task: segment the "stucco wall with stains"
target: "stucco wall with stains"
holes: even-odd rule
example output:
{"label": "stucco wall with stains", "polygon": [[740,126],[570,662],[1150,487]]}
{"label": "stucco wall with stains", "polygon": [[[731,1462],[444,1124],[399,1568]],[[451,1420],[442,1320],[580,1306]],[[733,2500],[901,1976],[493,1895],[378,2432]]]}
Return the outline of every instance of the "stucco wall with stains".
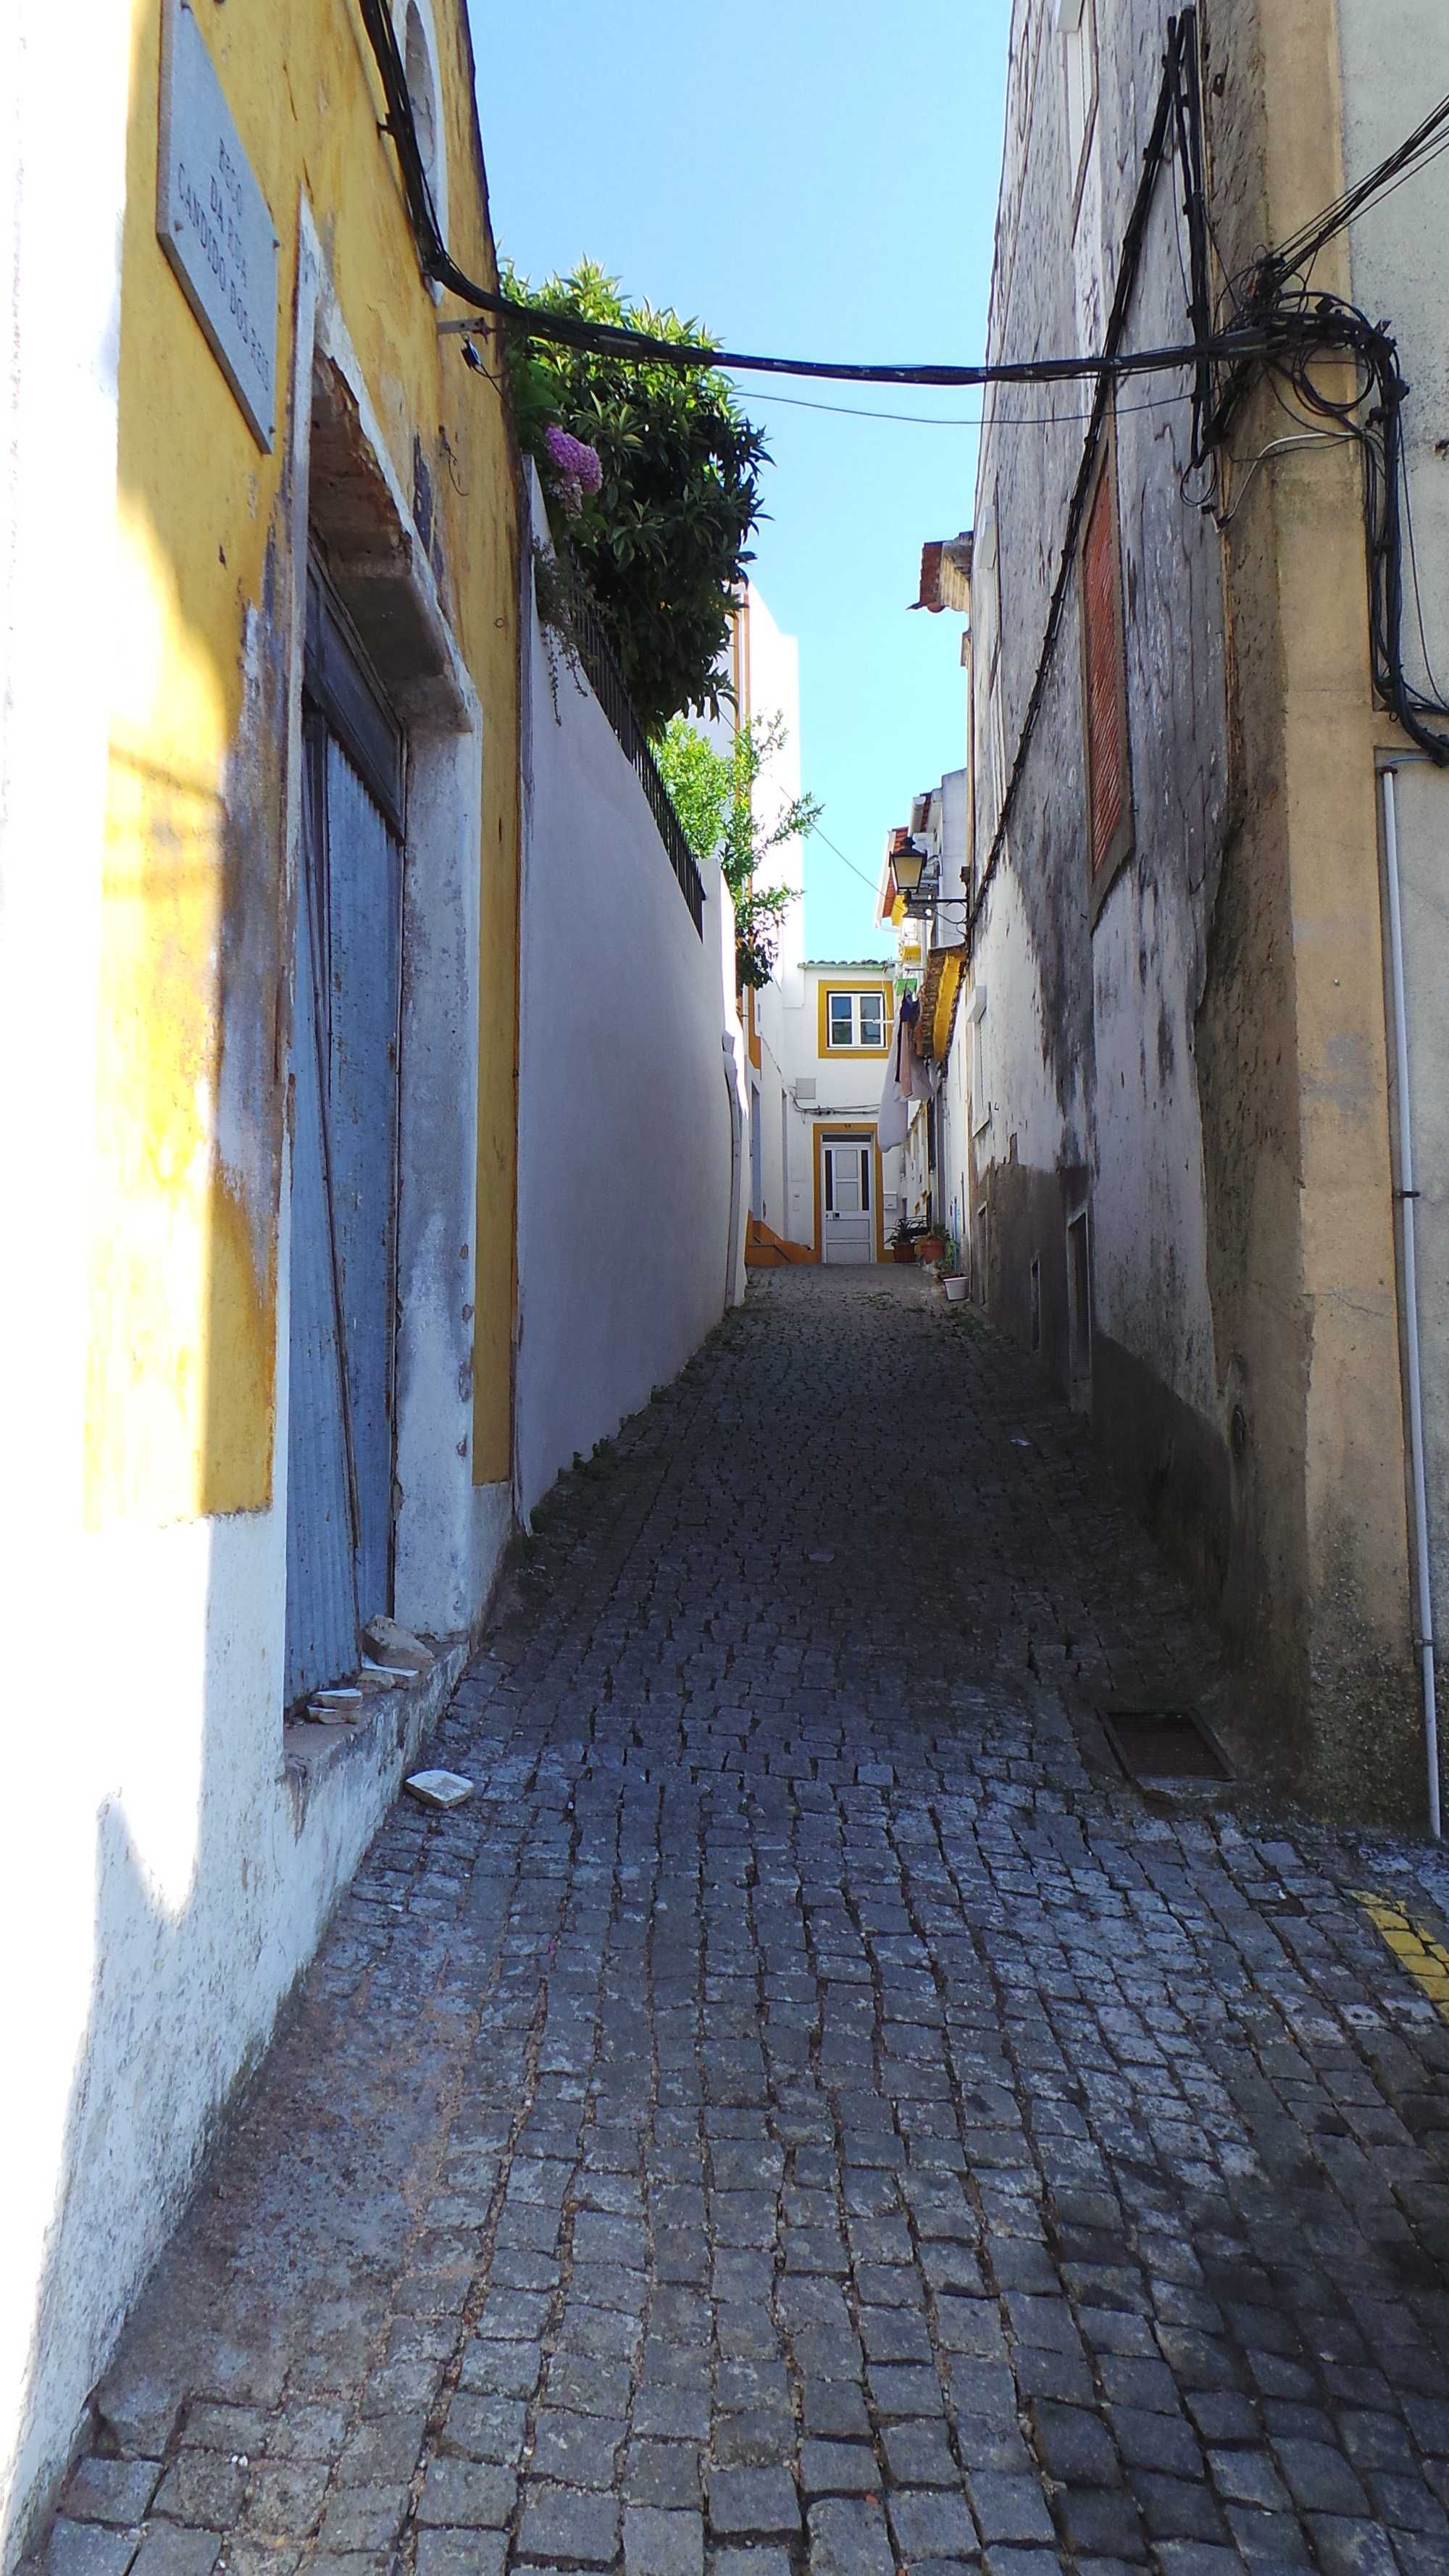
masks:
{"label": "stucco wall with stains", "polygon": [[[976,944],[983,1098],[974,1105],[974,1204],[987,1208],[985,1254],[994,1305],[1029,1337],[1036,1262],[1043,1357],[1064,1385],[1067,1372],[1066,1227],[1089,1172],[1095,1333],[1104,1365],[1142,1369],[1175,1408],[1212,1409],[1215,1353],[1204,1271],[1202,1149],[1193,1064],[1193,1002],[1201,983],[1223,805],[1223,623],[1215,531],[1182,495],[1187,423],[1179,382],[1126,382],[1116,405],[1105,468],[1116,480],[1125,625],[1134,846],[1097,912],[1086,836],[1080,626],[1075,586],[1047,679],[1043,709]],[[1095,108],[1079,161],[1068,124],[1065,47],[1051,9],[1022,5],[1015,13],[1008,118],[1008,192],[1003,202],[991,329],[994,353],[1098,346],[1157,94],[1163,19],[1151,4],[1113,15],[1112,42],[1099,45]],[[997,390],[981,448],[973,602],[978,853],[986,856],[1036,671],[1083,434],[1087,395],[1078,385]],[[1181,338],[1184,321],[1175,171],[1160,176],[1131,308],[1129,347]]]}
{"label": "stucco wall with stains", "polygon": [[[126,2308],[181,2207],[218,2120],[367,1841],[427,1716],[368,1724],[341,1748],[284,1739],[288,1060],[298,829],[302,564],[310,514],[340,528],[358,458],[375,527],[414,783],[402,1228],[398,1608],[440,1629],[479,1612],[510,1516],[517,784],[518,479],[497,389],[466,369],[414,258],[374,67],[351,0],[234,9],[196,0],[196,20],[279,239],[275,445],[259,447],[156,240],[160,6],[137,0],[88,29],[86,78],[74,77],[75,21],[32,11],[0,32],[15,184],[3,211],[8,338],[0,492],[7,593],[3,697],[5,1194],[24,1221],[6,1275],[7,1580],[27,1608],[11,1681],[30,1711],[17,1795],[44,1824],[5,1876],[6,1956],[24,1962],[9,2034],[27,2100],[8,2167],[6,2290],[0,2305],[0,2447],[6,2565],[34,2528]],[[440,0],[431,28],[454,255],[486,282],[494,273],[464,9]],[[78,103],[64,156],[54,154],[56,98]],[[444,1211],[447,1242],[431,1240],[422,1202]]]}

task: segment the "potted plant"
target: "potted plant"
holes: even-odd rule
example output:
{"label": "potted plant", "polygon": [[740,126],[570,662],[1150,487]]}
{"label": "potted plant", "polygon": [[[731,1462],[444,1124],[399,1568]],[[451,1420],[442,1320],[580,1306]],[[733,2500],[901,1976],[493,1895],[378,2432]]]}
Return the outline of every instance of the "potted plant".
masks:
{"label": "potted plant", "polygon": [[894,1260],[899,1263],[913,1263],[916,1258],[915,1247],[906,1218],[902,1213],[891,1237],[891,1248]]}
{"label": "potted plant", "polygon": [[958,1304],[964,1300],[967,1284],[960,1241],[954,1233],[948,1233],[945,1238],[944,1249],[940,1266],[940,1273],[948,1302]]}
{"label": "potted plant", "polygon": [[919,1237],[917,1244],[917,1257],[922,1263],[931,1264],[941,1260],[945,1247],[945,1238],[939,1230],[929,1224]]}

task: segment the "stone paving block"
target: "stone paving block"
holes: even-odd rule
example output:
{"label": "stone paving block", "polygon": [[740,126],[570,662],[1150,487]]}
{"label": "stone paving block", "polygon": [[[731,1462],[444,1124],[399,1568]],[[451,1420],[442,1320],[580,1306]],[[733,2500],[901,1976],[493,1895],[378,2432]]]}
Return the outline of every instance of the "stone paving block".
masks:
{"label": "stone paving block", "polygon": [[614,2484],[619,2450],[627,2428],[622,2420],[577,2414],[547,2406],[539,2410],[534,2423],[534,2446],[530,2466],[530,2476],[582,2488],[606,2490]]}
{"label": "stone paving block", "polygon": [[[332,2461],[344,2442],[352,2411],[351,2404],[324,2401],[302,2402],[290,2398],[280,2419],[261,2419],[264,2430],[250,2442],[233,2440],[210,2445],[230,2452],[249,2451],[253,2457],[264,2447],[269,2459]],[[426,2410],[420,2403],[413,2407],[420,2425]]]}
{"label": "stone paving block", "polygon": [[1237,2562],[1233,2549],[1190,2541],[1167,2541],[1158,2545],[1156,2553],[1166,2576],[1236,2576]]}
{"label": "stone paving block", "polygon": [[274,2446],[283,2427],[259,2409],[201,2403],[187,2408],[180,2436],[180,2447],[216,2450],[230,2456],[237,2454],[259,2454],[266,2445]]}
{"label": "stone paving block", "polygon": [[420,2528],[417,2539],[416,2576],[503,2576],[507,2555],[507,2537],[502,2531]]}
{"label": "stone paving block", "polygon": [[173,2525],[158,2524],[149,2529],[132,2564],[140,2576],[210,2576],[218,2561],[223,2545],[222,2534]]}
{"label": "stone paving block", "polygon": [[1066,2485],[1105,2488],[1121,2485],[1121,2470],[1109,2433],[1101,2421],[1087,2410],[1053,2404],[1038,2404],[1033,2410],[1033,2423],[1038,2453],[1051,2476]]}
{"label": "stone paving block", "polygon": [[[658,2440],[645,2437],[630,2441],[624,2470],[623,2493],[632,2502],[663,2509],[697,2510],[700,2502],[700,2447],[696,2443]],[[777,2449],[771,2456],[781,2456]]]}
{"label": "stone paving block", "polygon": [[971,2472],[966,2483],[971,2507],[985,2544],[1050,2544],[1054,2538],[1052,2520],[1036,2478],[988,2472]]}
{"label": "stone paving block", "polygon": [[802,2493],[809,2499],[831,2495],[867,2494],[879,2490],[880,2474],[873,2450],[864,2443],[808,2438],[801,2444],[799,2477]]}
{"label": "stone paving block", "polygon": [[1280,2438],[1273,2447],[1279,2469],[1300,2510],[1331,2515],[1368,2517],[1368,2499],[1359,2479],[1338,2450],[1323,2442]]}
{"label": "stone paving block", "polygon": [[712,2532],[721,2539],[794,2537],[800,2527],[800,2508],[794,2480],[788,2469],[777,2465],[712,2469],[707,2480],[709,2520]]}
{"label": "stone paving block", "polygon": [[[276,2462],[265,2460],[251,2467],[246,2501],[241,2521],[247,2534],[279,2540],[305,2538],[318,2521],[331,2474],[326,2461],[285,2459]],[[401,2474],[406,2477],[412,2465],[408,2462]]]}
{"label": "stone paving block", "polygon": [[620,2505],[612,2496],[585,2493],[572,2488],[525,2482],[518,2534],[518,2555],[527,2560],[557,2561],[570,2568],[607,2567],[613,2563],[618,2547]]}
{"label": "stone paving block", "polygon": [[832,2439],[865,2438],[870,2431],[863,2389],[857,2380],[847,2378],[826,2380],[813,2379],[806,2376],[802,2393],[802,2419],[806,2434]]}
{"label": "stone paving block", "polygon": [[[460,2389],[450,2401],[438,2441],[441,2454],[514,2468],[521,2460],[525,2441],[526,2411],[521,2400],[474,2394]],[[351,2445],[339,2466],[339,2476],[345,2476]]]}
{"label": "stone paving block", "polygon": [[1062,2536],[1078,2559],[1114,2557],[1130,2561],[1145,2556],[1145,2547],[1135,2506],[1125,2492],[1064,2485],[1054,2498],[1054,2511]]}
{"label": "stone paving block", "polygon": [[896,2576],[896,2563],[881,2505],[856,2500],[834,2499],[815,2504],[810,2510],[808,2530],[808,2563],[810,2576]]}
{"label": "stone paving block", "polygon": [[717,2416],[712,2439],[713,2458],[719,2467],[763,2466],[781,2462],[794,2450],[796,2435],[793,2419],[784,2409],[761,2406]]}
{"label": "stone paving block", "polygon": [[43,2556],[44,2576],[124,2576],[137,2554],[143,2536],[139,2529],[124,2530],[100,2524],[77,2522],[62,2516],[53,2524]]}
{"label": "stone paving block", "polygon": [[519,2481],[510,2468],[501,2468],[490,2460],[452,2460],[436,2457],[423,2480],[423,2494],[418,2495],[418,2520],[445,2530],[501,2530],[511,2515]]}
{"label": "stone paving block", "polygon": [[93,2455],[82,2460],[67,2483],[63,2511],[72,2521],[107,2523],[124,2529],[133,2526],[143,2518],[164,2470],[160,2460],[100,2458]]}
{"label": "stone paving block", "polygon": [[537,2384],[543,2364],[540,2346],[528,2343],[501,2343],[479,2336],[465,2347],[460,2368],[460,2386],[472,2392],[518,2398],[530,2397]]}
{"label": "stone paving block", "polygon": [[1132,2476],[1132,2494],[1153,2542],[1190,2539],[1214,2544],[1227,2539],[1222,2512],[1210,2489],[1203,2482],[1139,2471]]}
{"label": "stone paving block", "polygon": [[961,2475],[942,2419],[905,2421],[885,2428],[882,2442],[893,2483],[903,2487],[933,2486],[958,2487]]}
{"label": "stone paving block", "polygon": [[1395,2549],[1405,2576],[1449,2576],[1449,2543],[1440,2540],[1426,2539],[1416,2534],[1403,2533],[1395,2535]]}
{"label": "stone paving block", "polygon": [[977,2532],[970,2513],[960,2494],[934,2490],[895,2490],[886,2498],[889,2523],[899,2557],[910,2567],[927,2561],[976,2554]]}
{"label": "stone paving block", "polygon": [[[401,2483],[335,2490],[326,2507],[318,2535],[318,2549],[325,2554],[386,2552],[392,2547],[410,2506],[409,2487]],[[447,2462],[438,2465],[447,2470],[459,2464]]]}
{"label": "stone paving block", "polygon": [[704,2528],[702,2515],[683,2512],[664,2511],[645,2506],[626,2506],[624,2513],[624,2557],[626,2576],[704,2576]]}
{"label": "stone paving block", "polygon": [[1325,2576],[1400,2576],[1400,2563],[1390,2536],[1369,2518],[1310,2513],[1306,2521]]}
{"label": "stone paving block", "polygon": [[240,2459],[213,2452],[184,2450],[178,2454],[155,2493],[151,2512],[196,2527],[226,2530],[239,2521],[250,2469]]}

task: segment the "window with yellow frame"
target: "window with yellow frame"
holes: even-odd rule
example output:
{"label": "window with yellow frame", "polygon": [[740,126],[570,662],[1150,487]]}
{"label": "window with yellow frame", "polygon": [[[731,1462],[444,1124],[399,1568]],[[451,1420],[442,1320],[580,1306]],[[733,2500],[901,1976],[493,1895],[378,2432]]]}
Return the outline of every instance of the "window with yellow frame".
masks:
{"label": "window with yellow frame", "polygon": [[889,1049],[891,1018],[889,994],[886,985],[821,980],[818,997],[820,1054],[860,1057],[883,1057]]}

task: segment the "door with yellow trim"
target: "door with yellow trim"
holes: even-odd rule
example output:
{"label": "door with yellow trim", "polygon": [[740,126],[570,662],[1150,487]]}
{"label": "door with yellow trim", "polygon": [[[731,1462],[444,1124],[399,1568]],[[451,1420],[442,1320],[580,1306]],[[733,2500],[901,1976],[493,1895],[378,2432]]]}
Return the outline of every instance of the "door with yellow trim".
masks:
{"label": "door with yellow trim", "polygon": [[822,1139],[822,1235],[821,1258],[828,1263],[868,1263],[874,1259],[875,1211],[873,1197],[873,1152],[868,1135]]}

